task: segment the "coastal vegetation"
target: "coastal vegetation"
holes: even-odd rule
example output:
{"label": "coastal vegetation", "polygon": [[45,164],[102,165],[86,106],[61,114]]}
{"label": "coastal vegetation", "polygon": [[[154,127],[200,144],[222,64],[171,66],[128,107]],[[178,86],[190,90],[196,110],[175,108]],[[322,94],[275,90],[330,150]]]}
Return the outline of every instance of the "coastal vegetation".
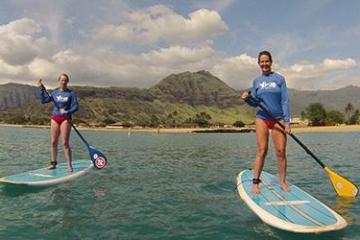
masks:
{"label": "coastal vegetation", "polygon": [[344,109],[344,113],[337,110],[333,110],[327,111],[323,105],[323,104],[319,102],[315,102],[308,105],[305,110],[301,114],[302,119],[308,119],[311,125],[316,126],[332,125],[341,124],[346,124],[350,125],[359,124],[360,116],[358,108],[355,110],[352,103],[348,103]]}
{"label": "coastal vegetation", "polygon": [[[77,95],[81,108],[73,117],[73,123],[84,126],[96,126],[133,127],[137,126],[146,127],[157,127],[161,126],[173,128],[186,127],[230,126],[241,127],[253,123],[255,109],[246,105],[239,97],[241,90],[235,90],[215,76],[205,70],[196,72],[186,72],[170,75],[160,81],[155,85],[147,89],[122,87],[69,86]],[[292,117],[300,116],[310,120],[313,125],[356,124],[359,120],[360,99],[356,97],[360,94],[360,87],[348,86],[349,87],[331,91],[302,91],[289,89]],[[0,86],[0,123],[21,124],[33,124],[48,125],[51,112],[52,104],[42,105],[39,100],[39,92],[37,88],[32,86],[11,83]]]}

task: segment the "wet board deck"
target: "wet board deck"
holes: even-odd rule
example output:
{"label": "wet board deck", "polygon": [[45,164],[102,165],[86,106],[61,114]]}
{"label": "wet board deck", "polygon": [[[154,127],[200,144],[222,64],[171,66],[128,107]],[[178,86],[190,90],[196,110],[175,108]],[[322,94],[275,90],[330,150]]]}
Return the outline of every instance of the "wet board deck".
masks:
{"label": "wet board deck", "polygon": [[303,233],[316,233],[339,230],[346,227],[347,223],[341,216],[321,202],[299,188],[289,183],[290,192],[283,192],[279,184],[278,178],[264,171],[261,173],[260,194],[254,194],[252,191],[253,183],[252,185],[253,174],[251,170],[244,170],[238,174],[237,181],[237,187],[240,196],[252,211],[259,216],[262,221],[276,228],[292,232]]}
{"label": "wet board deck", "polygon": [[46,168],[43,168],[22,173],[5,177],[0,178],[0,183],[7,184],[16,185],[39,186],[49,186],[58,184],[75,179],[83,175],[89,171],[93,166],[91,160],[77,160],[73,162],[73,172],[67,172],[67,163],[62,163],[57,165],[56,169],[50,170]]}

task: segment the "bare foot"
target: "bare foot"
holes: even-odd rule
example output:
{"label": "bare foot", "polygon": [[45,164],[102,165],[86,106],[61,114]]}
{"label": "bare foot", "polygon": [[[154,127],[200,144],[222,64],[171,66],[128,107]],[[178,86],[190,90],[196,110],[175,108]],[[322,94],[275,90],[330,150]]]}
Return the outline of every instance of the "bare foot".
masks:
{"label": "bare foot", "polygon": [[260,192],[259,184],[253,184],[253,193],[255,194],[259,194]]}
{"label": "bare foot", "polygon": [[67,170],[69,172],[73,172],[73,169],[71,165],[68,165]]}
{"label": "bare foot", "polygon": [[290,188],[289,187],[286,183],[283,183],[282,182],[281,187],[284,192],[290,192]]}

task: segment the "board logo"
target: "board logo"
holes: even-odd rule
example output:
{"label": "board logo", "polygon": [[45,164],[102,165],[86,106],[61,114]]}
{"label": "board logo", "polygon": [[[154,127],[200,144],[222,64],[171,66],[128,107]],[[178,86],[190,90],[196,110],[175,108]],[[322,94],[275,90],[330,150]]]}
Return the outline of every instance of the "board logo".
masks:
{"label": "board logo", "polygon": [[98,154],[94,154],[93,157],[95,160],[95,164],[96,168],[100,169],[104,168],[106,164],[106,160],[102,157],[97,155]]}

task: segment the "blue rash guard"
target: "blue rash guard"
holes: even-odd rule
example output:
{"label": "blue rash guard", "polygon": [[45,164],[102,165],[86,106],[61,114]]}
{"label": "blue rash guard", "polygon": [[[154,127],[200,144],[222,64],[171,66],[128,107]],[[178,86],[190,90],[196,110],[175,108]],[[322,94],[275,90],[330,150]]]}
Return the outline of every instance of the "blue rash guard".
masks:
{"label": "blue rash guard", "polygon": [[[273,72],[267,75],[262,75],[257,78],[253,81],[253,85],[251,93],[254,97],[258,99],[265,104],[268,109],[273,115],[277,120],[284,119],[285,123],[290,123],[290,111],[288,93],[286,83],[284,77],[279,74]],[[271,117],[259,108],[257,108],[256,117],[262,119],[271,120]],[[255,107],[258,105],[250,98],[245,101],[251,106]]]}
{"label": "blue rash guard", "polygon": [[77,99],[75,95],[71,90],[67,89],[63,91],[58,88],[53,91],[50,95],[50,97],[46,94],[45,89],[42,88],[40,91],[41,99],[42,104],[48,103],[53,100],[55,101],[57,106],[54,106],[52,113],[52,115],[59,116],[61,116],[60,110],[61,108],[67,111],[67,116],[69,117],[79,109],[79,105]]}

